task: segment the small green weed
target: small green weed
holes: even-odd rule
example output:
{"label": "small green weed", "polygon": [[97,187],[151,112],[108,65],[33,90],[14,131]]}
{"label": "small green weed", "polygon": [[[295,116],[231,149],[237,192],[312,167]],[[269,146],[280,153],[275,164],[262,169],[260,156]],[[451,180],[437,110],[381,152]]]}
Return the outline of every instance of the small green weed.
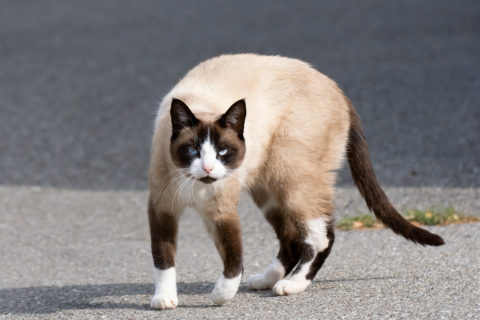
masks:
{"label": "small green weed", "polygon": [[[433,209],[423,210],[415,209],[407,211],[405,218],[414,224],[421,225],[440,225],[456,223],[460,223],[475,222],[480,220],[478,217],[468,216],[458,212],[452,207],[448,207],[441,209]],[[383,224],[372,215],[368,214],[362,214],[354,217],[345,217],[341,219],[337,225],[337,228],[343,230],[367,229],[376,228],[380,228],[384,227]]]}
{"label": "small green weed", "polygon": [[425,225],[438,225],[455,223],[476,221],[479,219],[475,217],[466,216],[463,214],[458,212],[452,207],[446,207],[448,208],[440,209],[420,210],[416,209],[410,210],[406,213],[406,219],[412,222],[416,222]]}
{"label": "small green weed", "polygon": [[372,228],[376,227],[381,224],[374,216],[367,214],[362,214],[362,215],[351,217],[345,217],[341,219],[337,225],[337,228],[345,230],[347,230],[365,228]]}

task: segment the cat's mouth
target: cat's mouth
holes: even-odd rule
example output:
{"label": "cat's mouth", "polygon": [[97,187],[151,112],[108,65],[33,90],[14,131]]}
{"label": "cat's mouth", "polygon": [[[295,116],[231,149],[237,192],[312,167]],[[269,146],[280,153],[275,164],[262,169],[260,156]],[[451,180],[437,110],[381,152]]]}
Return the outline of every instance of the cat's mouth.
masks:
{"label": "cat's mouth", "polygon": [[199,179],[201,182],[209,184],[216,181],[217,179],[210,176],[207,176]]}

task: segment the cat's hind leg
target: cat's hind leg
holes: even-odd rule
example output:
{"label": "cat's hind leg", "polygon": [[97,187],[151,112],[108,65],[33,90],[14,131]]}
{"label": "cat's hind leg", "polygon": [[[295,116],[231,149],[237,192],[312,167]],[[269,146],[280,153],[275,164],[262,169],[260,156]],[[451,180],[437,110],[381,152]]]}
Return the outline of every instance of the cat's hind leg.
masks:
{"label": "cat's hind leg", "polygon": [[329,216],[319,217],[307,221],[304,226],[300,226],[299,231],[299,236],[296,247],[292,249],[298,257],[295,267],[290,271],[286,277],[276,283],[273,287],[273,292],[278,295],[286,295],[298,293],[303,291],[308,287],[330,253],[334,240],[333,224]]}
{"label": "cat's hind leg", "polygon": [[270,265],[265,269],[263,273],[254,275],[249,278],[247,283],[250,289],[261,290],[272,289],[275,283],[276,283],[292,270],[298,259],[296,252],[298,232],[290,220],[274,203],[273,199],[270,199],[267,204],[261,206],[267,220],[272,226],[276,234],[280,244],[279,252]]}

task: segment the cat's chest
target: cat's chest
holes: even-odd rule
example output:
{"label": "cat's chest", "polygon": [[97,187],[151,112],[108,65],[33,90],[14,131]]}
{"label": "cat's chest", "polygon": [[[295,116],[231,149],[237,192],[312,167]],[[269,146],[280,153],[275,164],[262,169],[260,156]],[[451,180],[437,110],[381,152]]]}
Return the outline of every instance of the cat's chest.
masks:
{"label": "cat's chest", "polygon": [[204,208],[204,207],[207,203],[213,199],[216,194],[218,186],[217,187],[215,183],[210,184],[206,184],[200,182],[195,184],[193,188],[193,195],[191,199],[191,203],[195,208],[200,209]]}

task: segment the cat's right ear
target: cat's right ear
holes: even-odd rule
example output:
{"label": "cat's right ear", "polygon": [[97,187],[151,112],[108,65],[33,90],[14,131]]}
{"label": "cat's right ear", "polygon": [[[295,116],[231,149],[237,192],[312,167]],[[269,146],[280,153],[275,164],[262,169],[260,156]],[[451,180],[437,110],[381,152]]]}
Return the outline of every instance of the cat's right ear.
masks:
{"label": "cat's right ear", "polygon": [[182,101],[174,98],[172,101],[170,110],[172,126],[172,140],[176,137],[181,130],[187,127],[192,127],[198,124],[199,121],[194,115],[186,104]]}

